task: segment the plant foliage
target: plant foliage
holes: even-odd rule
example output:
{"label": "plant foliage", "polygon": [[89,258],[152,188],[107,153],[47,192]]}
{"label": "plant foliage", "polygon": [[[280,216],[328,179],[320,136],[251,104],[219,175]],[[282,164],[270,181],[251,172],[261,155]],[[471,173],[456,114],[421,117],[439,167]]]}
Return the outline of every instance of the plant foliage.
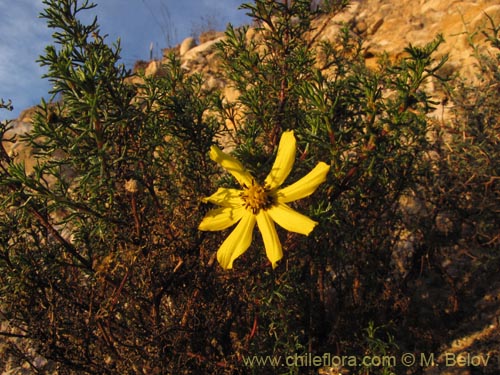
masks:
{"label": "plant foliage", "polygon": [[[441,79],[440,72],[447,59],[435,57],[443,37],[422,46],[409,45],[400,61],[381,59],[377,70],[365,67],[362,41],[353,36],[348,25],[339,25],[336,41],[321,41],[313,20],[339,13],[348,5],[345,1],[287,1],[259,0],[242,6],[255,22],[255,28],[229,26],[218,48],[223,80],[239,94],[230,102],[214,89],[207,89],[202,75],[186,73],[174,53],[164,60],[161,77],[137,77],[120,64],[120,44],[107,44],[95,19],[86,26],[79,17],[96,5],[76,0],[44,0],[43,17],[54,31],[53,42],[39,59],[52,86],[53,101],[41,103],[24,141],[32,150],[37,162],[30,168],[1,147],[0,192],[0,314],[6,345],[1,349],[11,363],[29,367],[35,373],[82,374],[316,374],[319,366],[283,360],[313,353],[389,355],[406,349],[432,351],[446,332],[435,327],[465,311],[460,301],[472,298],[456,275],[441,266],[444,257],[459,262],[461,256],[449,254],[458,248],[476,258],[467,273],[490,272],[498,259],[499,197],[498,99],[500,54],[484,56],[476,49],[481,75],[479,83]],[[236,186],[207,156],[213,143],[230,150],[259,179],[268,174],[282,131],[294,130],[298,146],[297,159],[289,183],[297,180],[321,160],[332,166],[326,182],[310,198],[299,201],[294,207],[320,223],[309,237],[278,231],[286,255],[274,271],[267,262],[260,237],[256,236],[249,251],[235,261],[235,271],[222,271],[214,256],[226,233],[203,233],[196,228],[210,207],[201,200],[221,186]],[[454,120],[438,126],[428,116],[439,104],[426,87],[431,80],[445,86],[454,104]],[[424,291],[432,290],[432,279],[446,286],[447,297],[435,302],[424,299]],[[387,374],[396,367],[352,367],[353,374]],[[494,49],[500,48],[498,29],[493,22],[485,34]],[[412,213],[408,200],[423,208]],[[262,362],[265,358],[282,359],[282,363]],[[403,270],[394,264],[406,256]]]}

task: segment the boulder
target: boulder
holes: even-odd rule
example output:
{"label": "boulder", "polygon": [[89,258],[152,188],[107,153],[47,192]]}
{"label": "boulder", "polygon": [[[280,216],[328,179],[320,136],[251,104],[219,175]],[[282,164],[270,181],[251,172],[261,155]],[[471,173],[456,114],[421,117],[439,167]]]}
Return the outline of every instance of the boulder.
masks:
{"label": "boulder", "polygon": [[180,45],[179,49],[179,53],[181,57],[183,56],[190,50],[196,46],[196,42],[195,38],[191,37],[186,37],[188,38],[184,39]]}

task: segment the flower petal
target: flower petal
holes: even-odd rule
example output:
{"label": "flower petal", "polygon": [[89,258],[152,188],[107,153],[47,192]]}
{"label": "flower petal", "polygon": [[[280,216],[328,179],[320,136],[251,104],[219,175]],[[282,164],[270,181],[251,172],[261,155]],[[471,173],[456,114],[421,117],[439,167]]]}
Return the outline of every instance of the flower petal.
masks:
{"label": "flower petal", "polygon": [[271,263],[273,268],[275,268],[277,263],[283,256],[282,248],[274,223],[272,219],[265,210],[261,210],[256,216],[258,226],[262,236],[267,256]]}
{"label": "flower petal", "polygon": [[312,194],[320,184],[326,180],[326,175],[331,167],[323,162],[319,162],[313,170],[296,182],[278,191],[276,195],[278,203],[285,203],[297,200],[308,196]]}
{"label": "flower petal", "polygon": [[296,150],[296,140],[293,131],[285,131],[282,135],[278,148],[276,159],[270,172],[265,181],[265,185],[271,189],[277,188],[285,181],[294,165]]}
{"label": "flower petal", "polygon": [[252,234],[255,223],[255,216],[248,212],[243,216],[238,224],[235,228],[222,244],[217,253],[217,257],[218,261],[224,269],[231,269],[233,265],[233,261],[245,252],[251,244],[252,238]]}
{"label": "flower petal", "polygon": [[203,202],[207,203],[208,202],[216,204],[220,206],[227,207],[241,207],[245,204],[241,196],[241,190],[235,189],[223,188],[219,188],[215,193],[208,197],[202,198]]}
{"label": "flower petal", "polygon": [[308,217],[299,213],[285,204],[279,204],[266,211],[268,214],[278,225],[291,232],[299,233],[305,235],[309,235],[314,228],[318,223],[314,221]]}
{"label": "flower petal", "polygon": [[223,152],[216,146],[212,144],[209,155],[211,159],[221,165],[223,168],[234,176],[240,185],[245,186],[249,186],[252,184],[253,178],[250,173],[246,170],[240,162],[231,156]]}
{"label": "flower petal", "polygon": [[243,207],[239,208],[225,207],[214,209],[209,211],[203,219],[198,228],[199,230],[208,231],[217,231],[225,229],[233,225],[240,220],[245,212],[245,208]]}

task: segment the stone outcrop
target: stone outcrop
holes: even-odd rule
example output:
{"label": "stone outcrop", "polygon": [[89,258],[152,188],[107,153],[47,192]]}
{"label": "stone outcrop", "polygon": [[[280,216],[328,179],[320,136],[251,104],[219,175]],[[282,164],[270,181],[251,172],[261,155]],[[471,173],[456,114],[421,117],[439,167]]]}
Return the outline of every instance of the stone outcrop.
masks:
{"label": "stone outcrop", "polygon": [[[490,18],[500,24],[500,6],[496,0],[471,0],[467,1],[451,0],[406,0],[402,1],[388,0],[353,0],[346,10],[336,16],[324,15],[313,21],[313,27],[320,32],[315,41],[334,41],[341,26],[347,24],[353,35],[363,39],[363,51],[367,66],[376,69],[378,59],[385,53],[392,61],[404,57],[405,49],[409,44],[420,46],[427,44],[439,35],[443,35],[444,41],[439,48],[436,57],[449,55],[448,61],[442,71],[447,75],[457,74],[472,81],[477,79],[477,68],[470,42],[477,44],[483,53],[489,53],[482,31],[491,29]],[[219,64],[215,46],[217,42],[224,38],[224,33],[210,32],[210,38],[199,38],[204,42],[197,45],[192,37],[185,39],[178,48],[182,66],[188,72],[202,73],[205,77],[205,85],[210,88],[219,88],[228,102],[233,101],[237,95],[233,88],[219,78]],[[161,74],[159,61],[152,61],[146,69],[146,76]],[[452,103],[448,103],[448,107],[444,106],[438,107],[435,113],[441,116],[446,115]],[[251,27],[246,35],[248,39],[257,37],[255,32]],[[437,98],[443,99],[443,93],[435,92]],[[433,83],[429,82],[429,90],[434,90]]]}
{"label": "stone outcrop", "polygon": [[18,119],[10,123],[6,131],[3,135],[2,146],[6,153],[13,158],[16,163],[24,162],[27,174],[32,172],[35,162],[33,155],[32,149],[25,144],[22,140],[22,137],[30,132],[32,128],[32,119],[35,112],[35,108],[31,108],[26,110],[25,110],[19,115]]}
{"label": "stone outcrop", "polygon": [[195,38],[191,37],[187,37],[189,38],[184,39],[182,43],[180,44],[179,48],[179,52],[180,56],[184,56],[187,52],[196,46],[196,42]]}
{"label": "stone outcrop", "polygon": [[[327,15],[320,17],[314,21],[313,26],[322,33],[316,40],[334,41],[341,24],[348,24],[353,33],[363,39],[364,53],[368,66],[375,68],[379,57],[386,52],[391,59],[398,59],[404,55],[404,50],[409,44],[423,45],[432,41],[440,33],[445,41],[438,50],[438,55],[449,55],[447,66],[449,73],[455,72],[472,79],[476,76],[475,63],[469,43],[473,41],[484,48],[484,37],[481,31],[491,28],[488,17],[500,24],[500,5],[494,0],[459,1],[455,0],[419,0],[415,1],[375,0],[353,0],[347,9],[340,14],[332,17]],[[224,37],[217,33],[216,37],[195,47],[193,38],[188,38],[182,42],[180,56],[184,68],[189,71],[204,73],[214,85],[225,86],[213,79],[214,73],[218,71],[218,64],[215,49],[215,43]],[[247,38],[253,38],[256,34],[250,29]]]}
{"label": "stone outcrop", "polygon": [[478,31],[489,27],[487,15],[498,22],[500,18],[500,5],[494,0],[463,1],[453,0],[442,1],[438,0],[403,1],[399,2],[383,0],[367,0],[360,2],[359,11],[353,18],[355,29],[365,40],[367,63],[371,64],[375,58],[385,51],[392,57],[400,57],[405,47],[410,43],[415,45],[428,43],[440,33],[445,39],[438,52],[442,54],[449,54],[449,64],[455,71],[468,76],[473,75],[474,64],[469,46],[469,36],[478,44],[484,39]]}

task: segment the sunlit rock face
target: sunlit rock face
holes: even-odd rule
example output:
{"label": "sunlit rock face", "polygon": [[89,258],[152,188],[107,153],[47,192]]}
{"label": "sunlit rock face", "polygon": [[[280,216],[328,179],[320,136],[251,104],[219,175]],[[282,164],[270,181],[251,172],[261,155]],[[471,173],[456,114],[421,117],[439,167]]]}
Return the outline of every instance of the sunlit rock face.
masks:
{"label": "sunlit rock face", "polygon": [[[323,15],[314,20],[312,25],[314,29],[309,36],[315,38],[316,43],[323,41],[335,41],[341,26],[348,25],[353,37],[361,39],[367,66],[376,69],[379,57],[385,53],[392,60],[404,57],[404,49],[409,45],[423,45],[432,41],[439,33],[443,36],[444,42],[437,51],[436,58],[446,54],[450,57],[443,69],[443,75],[457,74],[471,81],[479,79],[476,63],[470,43],[474,42],[482,54],[494,53],[489,49],[483,32],[492,29],[491,21],[500,24],[500,6],[497,0],[460,1],[456,0],[419,0],[415,1],[375,0],[353,0],[346,10],[336,15]],[[221,89],[225,101],[231,102],[237,99],[238,93],[229,85],[220,78],[220,62],[217,54],[216,43],[224,38],[223,32],[205,33],[198,46],[194,37],[187,37],[180,45],[173,49],[179,56],[183,69],[190,73],[201,73],[205,78],[205,87]],[[30,131],[34,108],[24,110],[16,121],[12,122],[2,141],[4,148],[17,162],[24,161],[28,173],[32,170],[34,162],[31,149],[20,140],[22,135]],[[164,72],[161,61],[143,62],[145,76],[161,76]],[[443,95],[431,80],[428,84],[428,90],[439,100]],[[436,109],[435,114],[439,114],[441,122],[449,112],[444,104]],[[247,33],[247,39],[259,38],[258,33],[251,27]],[[143,81],[138,75],[129,79],[130,84],[138,84]],[[449,108],[453,103],[448,103]]]}

